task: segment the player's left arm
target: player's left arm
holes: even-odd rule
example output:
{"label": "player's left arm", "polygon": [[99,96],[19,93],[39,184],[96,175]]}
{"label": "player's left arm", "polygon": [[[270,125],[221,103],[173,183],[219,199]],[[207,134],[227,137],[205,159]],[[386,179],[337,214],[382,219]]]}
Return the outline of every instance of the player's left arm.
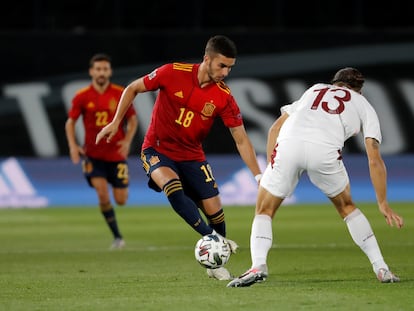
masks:
{"label": "player's left arm", "polygon": [[379,142],[375,138],[365,137],[365,145],[368,161],[370,176],[376,195],[378,205],[380,211],[384,216],[388,225],[392,226],[395,224],[400,229],[403,225],[403,218],[393,211],[389,205],[387,199],[387,174],[386,167],[381,155],[380,151]]}
{"label": "player's left arm", "polygon": [[70,157],[73,163],[76,164],[80,162],[81,156],[85,155],[85,152],[83,148],[79,145],[78,144],[76,140],[75,129],[76,120],[72,119],[74,118],[69,117],[66,122],[65,125],[65,130],[69,149]]}
{"label": "player's left arm", "polygon": [[255,177],[261,174],[261,171],[257,160],[256,153],[250,139],[247,134],[244,125],[234,127],[230,128],[230,131],[239,153],[242,159]]}

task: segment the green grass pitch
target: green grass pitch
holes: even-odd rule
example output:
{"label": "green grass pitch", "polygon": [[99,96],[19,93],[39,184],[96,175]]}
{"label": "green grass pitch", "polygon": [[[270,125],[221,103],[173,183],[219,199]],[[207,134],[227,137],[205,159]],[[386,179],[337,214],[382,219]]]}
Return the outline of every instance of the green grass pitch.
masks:
{"label": "green grass pitch", "polygon": [[[96,207],[29,209],[0,209],[0,310],[86,310],[90,311],[155,310],[250,310],[414,310],[414,211],[412,203],[396,203],[391,206],[405,218],[405,227],[399,230],[387,226],[376,205],[367,203],[358,205],[369,219],[390,268],[401,278],[401,283],[381,284],[376,279],[367,258],[353,243],[344,223],[331,205],[290,205],[282,206],[273,222],[274,244],[269,256],[269,277],[266,282],[246,288],[226,288],[227,281],[219,281],[208,278],[204,269],[194,259],[194,245],[200,236],[191,229],[168,207],[117,207],[117,217],[127,245],[122,251],[108,251],[112,238]],[[226,268],[237,276],[250,266],[249,237],[254,208],[250,206],[243,207],[227,206],[225,210],[228,227],[228,237],[238,242],[240,246],[238,253],[231,256]]]}

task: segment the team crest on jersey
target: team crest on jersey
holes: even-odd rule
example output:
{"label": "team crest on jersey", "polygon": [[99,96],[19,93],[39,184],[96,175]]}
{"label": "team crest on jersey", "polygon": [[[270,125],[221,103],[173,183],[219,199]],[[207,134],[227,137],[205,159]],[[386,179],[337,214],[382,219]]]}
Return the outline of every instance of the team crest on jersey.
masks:
{"label": "team crest on jersey", "polygon": [[177,91],[179,92],[174,93],[175,96],[180,98],[184,98],[184,96],[182,91]]}
{"label": "team crest on jersey", "polygon": [[87,109],[93,109],[95,106],[94,102],[89,102],[87,105]]}
{"label": "team crest on jersey", "polygon": [[216,107],[213,103],[209,102],[206,102],[201,112],[203,116],[210,117],[212,116]]}
{"label": "team crest on jersey", "polygon": [[158,156],[151,156],[150,160],[149,161],[150,165],[152,166],[160,162],[160,160]]}
{"label": "team crest on jersey", "polygon": [[151,80],[156,77],[157,70],[156,69],[149,74],[148,75],[149,80]]}

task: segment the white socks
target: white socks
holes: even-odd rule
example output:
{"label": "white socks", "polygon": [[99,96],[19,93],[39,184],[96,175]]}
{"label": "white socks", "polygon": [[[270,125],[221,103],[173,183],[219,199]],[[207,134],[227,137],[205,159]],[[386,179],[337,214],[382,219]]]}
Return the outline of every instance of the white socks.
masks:
{"label": "white socks", "polygon": [[378,244],[369,222],[363,213],[357,208],[344,219],[346,223],[351,236],[354,241],[361,249],[365,253],[372,265],[375,273],[378,274],[380,268],[389,269],[386,263],[385,263]]}
{"label": "white socks", "polygon": [[[388,266],[384,261],[383,257],[375,236],[368,220],[362,212],[358,209],[357,209],[344,218],[350,234],[353,240],[361,249],[365,253],[373,267],[373,271],[377,274],[381,268],[389,270]],[[272,246],[273,241],[272,224],[272,218],[267,215],[256,215],[253,220],[250,239],[250,247],[252,264],[251,268],[256,268],[262,266],[266,266],[268,253]]]}
{"label": "white socks", "polygon": [[261,266],[266,265],[267,257],[269,251],[272,246],[272,218],[267,215],[256,215],[253,220],[250,239],[250,247],[252,263],[252,268],[257,268]]}

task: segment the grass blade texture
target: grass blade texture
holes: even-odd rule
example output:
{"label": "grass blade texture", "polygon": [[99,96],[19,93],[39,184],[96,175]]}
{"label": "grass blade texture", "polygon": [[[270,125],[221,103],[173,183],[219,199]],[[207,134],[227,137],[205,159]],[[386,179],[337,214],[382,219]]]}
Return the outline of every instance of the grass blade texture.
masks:
{"label": "grass blade texture", "polygon": [[[268,258],[269,276],[266,282],[245,288],[226,288],[227,282],[208,278],[205,270],[194,259],[194,246],[199,237],[170,207],[117,207],[118,221],[127,244],[124,250],[110,251],[111,235],[96,207],[61,207],[41,209],[0,209],[0,310],[100,310],[181,310],[391,310],[413,310],[414,302],[414,210],[411,203],[396,203],[391,206],[405,218],[405,225],[401,230],[387,226],[376,205],[367,203],[358,205],[370,221],[384,256],[392,271],[401,278],[401,283],[382,284],[377,281],[367,258],[353,242],[344,223],[331,205],[283,205],[273,221],[274,244]],[[227,222],[228,237],[238,242],[240,246],[238,253],[232,256],[226,266],[235,276],[243,273],[250,265],[249,239],[254,207],[227,206],[225,210]]]}

